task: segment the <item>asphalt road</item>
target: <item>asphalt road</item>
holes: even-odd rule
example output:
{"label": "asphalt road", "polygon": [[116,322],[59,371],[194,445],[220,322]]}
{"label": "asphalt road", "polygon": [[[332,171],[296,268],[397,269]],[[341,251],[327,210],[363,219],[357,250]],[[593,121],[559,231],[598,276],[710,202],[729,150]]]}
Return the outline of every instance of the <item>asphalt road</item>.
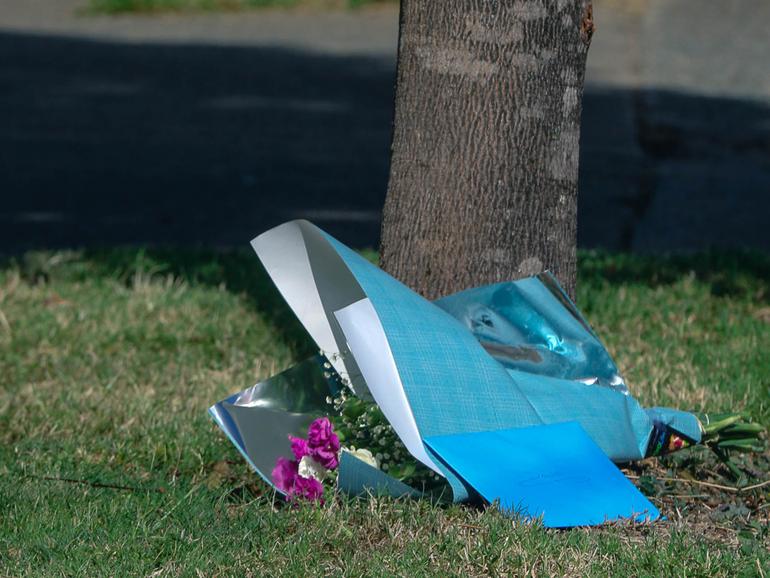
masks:
{"label": "asphalt road", "polygon": [[[242,246],[262,230],[291,218],[306,217],[355,246],[376,246],[387,178],[397,34],[397,11],[390,7],[343,13],[306,11],[109,18],[77,15],[76,0],[1,0],[0,23],[0,252],[15,252],[29,248],[148,243],[199,246]],[[760,0],[662,0],[638,1],[596,0],[597,31],[589,58],[582,134],[579,238],[581,246],[640,251],[685,250],[731,246],[770,247],[770,77],[765,56],[770,53],[770,4]]]}

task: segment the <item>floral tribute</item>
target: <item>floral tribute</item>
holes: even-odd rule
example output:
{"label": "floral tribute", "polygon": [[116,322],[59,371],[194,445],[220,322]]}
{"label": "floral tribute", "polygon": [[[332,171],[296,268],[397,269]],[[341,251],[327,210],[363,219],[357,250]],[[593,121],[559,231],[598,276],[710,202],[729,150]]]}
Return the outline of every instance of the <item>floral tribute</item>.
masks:
{"label": "floral tribute", "polygon": [[367,401],[357,396],[351,387],[348,380],[332,372],[331,365],[327,363],[324,367],[327,372],[326,377],[337,381],[337,393],[335,397],[330,397],[326,400],[330,407],[329,415],[341,443],[350,447],[343,447],[343,451],[349,451],[357,458],[385,472],[391,477],[423,492],[441,494],[446,492],[446,481],[410,454],[378,405],[373,401]]}
{"label": "floral tribute", "polygon": [[[330,408],[330,416],[315,419],[308,428],[307,438],[289,437],[293,459],[279,457],[272,472],[272,481],[279,490],[284,493],[287,501],[307,500],[323,503],[324,484],[331,485],[336,481],[335,473],[339,465],[341,453],[346,452],[372,467],[383,470],[392,477],[425,492],[440,491],[444,488],[445,481],[410,455],[376,403],[362,400],[354,395],[348,384],[338,379],[339,392],[336,397],[327,398]],[[326,378],[336,377],[329,373]]]}

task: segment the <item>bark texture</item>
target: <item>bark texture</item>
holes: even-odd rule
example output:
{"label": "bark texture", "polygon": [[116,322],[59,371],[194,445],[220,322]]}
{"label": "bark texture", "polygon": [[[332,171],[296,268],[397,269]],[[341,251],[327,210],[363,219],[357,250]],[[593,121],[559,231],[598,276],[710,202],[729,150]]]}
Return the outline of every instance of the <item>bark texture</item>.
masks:
{"label": "bark texture", "polygon": [[580,119],[586,55],[593,27],[589,0],[402,0],[401,7],[395,121],[389,186],[383,216],[381,256],[383,269],[431,299],[476,285],[513,279],[550,269],[572,295],[575,287],[578,156]]}

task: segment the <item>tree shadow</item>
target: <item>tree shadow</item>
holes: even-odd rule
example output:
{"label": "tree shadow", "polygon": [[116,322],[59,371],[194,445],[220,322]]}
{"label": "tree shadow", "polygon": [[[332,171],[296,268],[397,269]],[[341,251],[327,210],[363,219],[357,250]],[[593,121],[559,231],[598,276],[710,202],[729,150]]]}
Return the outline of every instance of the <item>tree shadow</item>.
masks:
{"label": "tree shadow", "polygon": [[[347,244],[358,248],[378,246],[381,209],[387,183],[393,106],[394,62],[389,58],[321,54],[275,47],[122,43],[0,32],[0,193],[0,253],[15,254],[33,248],[113,247],[126,245],[213,248],[244,247],[258,233],[292,218],[308,218]],[[763,103],[655,90],[586,87],[581,148],[579,246],[624,251],[699,250],[710,246],[770,248],[770,237],[765,232],[770,203],[770,108]]]}
{"label": "tree shadow", "polygon": [[632,284],[656,287],[671,285],[684,278],[691,277],[709,286],[712,296],[749,298],[757,301],[770,302],[770,254],[752,249],[735,250],[711,250],[692,254],[638,255],[627,253],[612,253],[604,251],[584,251],[579,254],[578,281],[589,286],[599,287],[605,284],[618,286]]}
{"label": "tree shadow", "polygon": [[374,246],[379,236],[379,215],[384,198],[388,170],[394,75],[393,62],[372,57],[332,56],[272,47],[247,47],[111,43],[59,37],[0,33],[0,190],[4,199],[0,212],[0,251],[8,253],[33,248],[136,244],[221,247],[242,246],[260,232],[292,218],[307,217],[346,242],[358,246]]}
{"label": "tree shadow", "polygon": [[770,213],[770,108],[766,102],[717,97],[655,89],[634,91],[594,87],[586,88],[582,121],[578,235],[579,247],[641,253],[686,252],[720,249],[752,248],[770,251],[770,237],[765,233]]}
{"label": "tree shadow", "polygon": [[[387,183],[394,89],[394,62],[389,58],[326,55],[277,47],[135,44],[0,32],[0,109],[3,121],[0,137],[0,253],[17,253],[26,249],[128,244],[241,248],[256,234],[292,218],[307,217],[344,242],[357,247],[377,247],[381,212]],[[579,246],[625,251],[657,251],[747,246],[770,250],[770,241],[761,222],[770,211],[770,107],[760,103],[657,90],[642,91],[587,86],[584,100],[580,179]]]}

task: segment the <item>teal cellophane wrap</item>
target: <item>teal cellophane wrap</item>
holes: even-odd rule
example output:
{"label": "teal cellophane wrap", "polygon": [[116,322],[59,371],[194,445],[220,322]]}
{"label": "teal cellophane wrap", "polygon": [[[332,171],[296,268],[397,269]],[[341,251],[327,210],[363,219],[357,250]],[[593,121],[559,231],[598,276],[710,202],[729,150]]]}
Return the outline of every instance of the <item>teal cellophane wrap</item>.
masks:
{"label": "teal cellophane wrap", "polygon": [[647,447],[651,430],[651,423],[649,417],[634,398],[612,389],[598,386],[589,386],[580,382],[509,370],[525,394],[531,401],[546,423],[558,423],[568,421],[577,421],[610,459],[619,462],[643,458]]}
{"label": "teal cellophane wrap", "polygon": [[416,489],[412,488],[388,475],[381,470],[370,465],[346,452],[343,452],[340,458],[339,471],[337,486],[340,491],[352,496],[360,496],[369,493],[376,495],[385,495],[396,498],[403,497],[419,497],[423,494]]}
{"label": "teal cellophane wrap", "polygon": [[532,404],[522,392],[503,366],[490,357],[473,335],[454,318],[348,248],[329,237],[374,306],[384,329],[406,393],[423,437],[509,427],[512,422],[524,426],[542,424],[541,420]]}
{"label": "teal cellophane wrap", "polygon": [[546,272],[538,276],[474,288],[439,299],[436,303],[464,324],[480,341],[489,354],[505,366],[546,423],[555,423],[572,420],[578,421],[605,453],[616,462],[645,458],[653,426],[670,428],[695,442],[700,441],[700,426],[696,417],[689,413],[667,408],[643,409],[630,393],[615,364],[591,327],[551,274]]}
{"label": "teal cellophane wrap", "polygon": [[[643,409],[631,395],[608,353],[581,314],[550,274],[467,290],[430,303],[338,241],[304,221],[281,226],[295,226],[306,244],[329,243],[323,250],[330,256],[310,260],[311,279],[300,281],[321,288],[322,297],[334,292],[351,293],[339,283],[356,283],[377,312],[421,438],[506,429],[576,421],[612,461],[621,462],[644,458],[654,428],[668,427],[695,442],[700,441],[700,425],[693,414],[665,408]],[[299,416],[294,405],[309,394],[309,386],[298,383],[291,388],[257,385],[212,407],[212,414],[250,463],[269,481],[269,467],[277,455],[289,455],[286,432],[298,434],[309,420],[324,413],[317,384],[312,395],[319,406]],[[403,496],[406,486],[354,457],[343,458],[339,482],[341,490],[358,495],[367,488]],[[452,487],[455,500],[465,500],[471,491],[429,447],[425,447]],[[346,276],[328,265],[336,253],[351,275]],[[277,405],[267,391],[288,392],[287,401]],[[265,404],[280,427],[269,426]],[[269,429],[280,429],[279,442],[265,432]],[[297,311],[300,320],[310,313]],[[314,244],[311,256],[321,250]],[[409,495],[416,495],[416,490],[409,488]]]}
{"label": "teal cellophane wrap", "polygon": [[656,407],[648,408],[645,411],[649,418],[655,423],[666,426],[684,435],[695,443],[701,442],[702,431],[700,424],[697,418],[691,413],[670,408]]}
{"label": "teal cellophane wrap", "polygon": [[[623,474],[607,457],[580,425],[574,422],[502,430],[466,433],[426,438],[425,442],[446,460],[447,464],[489,503],[495,503],[504,513],[516,515],[529,519],[541,518],[545,527],[567,527],[602,524],[614,520],[652,521],[659,517],[659,511]],[[500,459],[511,455],[512,459]]]}
{"label": "teal cellophane wrap", "polygon": [[479,341],[488,353],[507,368],[545,376],[581,381],[585,383],[613,388],[624,393],[629,392],[615,364],[589,325],[550,273],[546,272],[538,276],[473,288],[439,299],[435,303],[463,324]]}

